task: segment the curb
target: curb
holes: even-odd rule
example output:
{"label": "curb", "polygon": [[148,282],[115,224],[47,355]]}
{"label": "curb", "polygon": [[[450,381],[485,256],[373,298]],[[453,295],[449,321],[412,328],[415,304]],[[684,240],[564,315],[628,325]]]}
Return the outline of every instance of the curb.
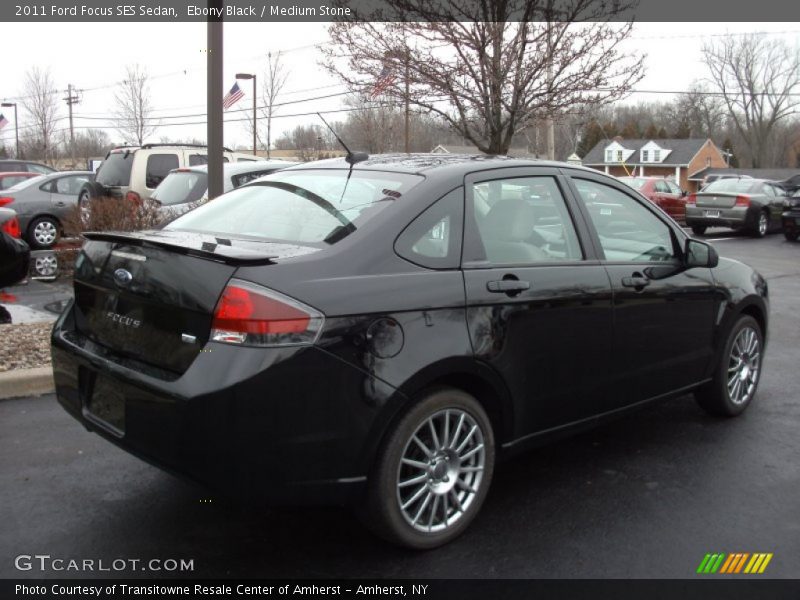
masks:
{"label": "curb", "polygon": [[52,367],[47,366],[38,368],[26,369],[18,369],[5,372],[0,372],[0,400],[19,397],[45,394],[54,392],[54,384]]}

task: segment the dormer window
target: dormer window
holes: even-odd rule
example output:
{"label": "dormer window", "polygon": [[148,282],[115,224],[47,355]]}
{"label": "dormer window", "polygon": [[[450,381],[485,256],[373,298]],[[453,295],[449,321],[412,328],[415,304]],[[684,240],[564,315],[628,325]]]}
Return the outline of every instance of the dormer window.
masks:
{"label": "dormer window", "polygon": [[648,162],[649,160],[649,151],[647,150],[643,150],[642,153],[642,162]]}
{"label": "dormer window", "polygon": [[654,150],[653,153],[653,161],[656,162],[660,162],[661,158],[660,157],[660,150]]}
{"label": "dormer window", "polygon": [[617,162],[623,162],[623,154],[622,150],[617,150]]}
{"label": "dormer window", "polygon": [[606,150],[606,162],[612,162],[613,158],[613,154],[612,150]]}

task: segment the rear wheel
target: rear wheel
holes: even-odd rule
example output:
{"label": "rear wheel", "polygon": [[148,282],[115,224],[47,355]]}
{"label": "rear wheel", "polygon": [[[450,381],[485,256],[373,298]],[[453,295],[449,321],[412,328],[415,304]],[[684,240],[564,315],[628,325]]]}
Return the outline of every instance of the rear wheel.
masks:
{"label": "rear wheel", "polygon": [[718,362],[712,381],[696,391],[695,396],[701,407],[711,414],[719,416],[735,416],[742,413],[754,398],[760,377],[763,354],[763,334],[758,323],[754,318],[745,315],[740,318],[731,330]]}
{"label": "rear wheel", "polygon": [[768,215],[765,211],[759,212],[759,215],[755,227],[752,232],[753,236],[759,238],[763,237],[767,234],[769,226],[769,220]]}
{"label": "rear wheel", "polygon": [[691,226],[692,232],[696,235],[702,235],[706,232],[707,228],[707,226],[703,225],[693,225]]}
{"label": "rear wheel", "polygon": [[32,248],[37,249],[47,249],[54,246],[59,237],[59,223],[54,217],[44,216],[35,219],[31,222],[28,228],[28,240]]}
{"label": "rear wheel", "polygon": [[389,435],[379,455],[369,482],[364,517],[367,524],[375,533],[394,543],[414,549],[429,549],[445,544],[462,533],[476,516],[485,498],[492,478],[495,456],[494,437],[489,419],[480,404],[471,396],[460,390],[445,388],[430,393],[406,412]]}

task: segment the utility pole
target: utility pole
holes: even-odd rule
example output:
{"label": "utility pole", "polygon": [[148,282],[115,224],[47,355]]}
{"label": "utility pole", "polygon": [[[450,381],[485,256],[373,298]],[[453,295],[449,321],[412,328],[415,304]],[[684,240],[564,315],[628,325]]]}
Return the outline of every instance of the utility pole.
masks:
{"label": "utility pole", "polygon": [[73,88],[72,84],[68,84],[68,91],[67,89],[68,96],[64,99],[68,105],[69,117],[70,145],[70,153],[72,166],[72,170],[76,168],[74,132],[73,121],[73,104],[76,104],[79,100],[78,96],[73,94]]}

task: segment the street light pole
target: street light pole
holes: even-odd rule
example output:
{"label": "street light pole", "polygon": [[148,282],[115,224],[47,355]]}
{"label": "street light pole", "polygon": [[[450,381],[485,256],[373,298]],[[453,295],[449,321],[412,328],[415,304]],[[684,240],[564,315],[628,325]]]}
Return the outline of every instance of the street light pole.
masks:
{"label": "street light pole", "polygon": [[253,85],[253,154],[257,155],[257,109],[256,86],[256,74],[239,73],[235,75],[236,79],[247,80],[252,79]]}
{"label": "street light pole", "polygon": [[15,131],[16,151],[16,159],[22,158],[20,157],[19,148],[18,123],[17,112],[17,103],[10,103],[6,102],[1,104],[0,106],[5,107],[9,107],[14,106]]}

